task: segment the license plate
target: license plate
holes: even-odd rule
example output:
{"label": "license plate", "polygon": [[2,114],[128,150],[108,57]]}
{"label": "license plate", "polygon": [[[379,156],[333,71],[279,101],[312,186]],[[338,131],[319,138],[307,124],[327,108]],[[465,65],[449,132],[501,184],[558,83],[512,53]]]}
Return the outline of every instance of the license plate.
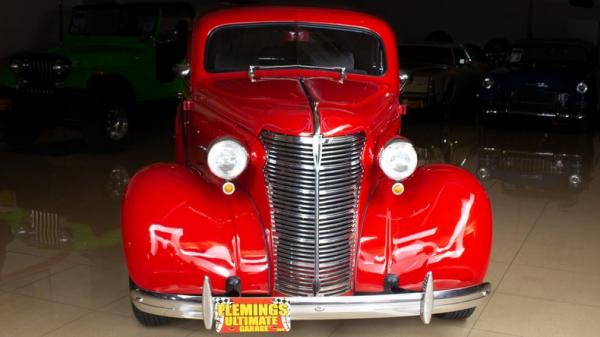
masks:
{"label": "license plate", "polygon": [[218,333],[228,333],[285,332],[290,331],[291,327],[290,314],[290,306],[289,301],[285,298],[247,298],[225,297],[213,297],[215,313],[215,328]]}

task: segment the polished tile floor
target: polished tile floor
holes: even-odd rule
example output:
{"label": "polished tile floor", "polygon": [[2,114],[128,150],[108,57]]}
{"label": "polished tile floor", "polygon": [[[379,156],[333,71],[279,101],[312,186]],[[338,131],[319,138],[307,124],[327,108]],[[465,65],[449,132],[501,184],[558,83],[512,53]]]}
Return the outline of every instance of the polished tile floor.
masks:
{"label": "polished tile floor", "polygon": [[[439,336],[504,337],[515,336],[538,337],[595,337],[600,335],[600,187],[598,157],[600,145],[597,135],[553,128],[534,130],[527,126],[477,128],[474,123],[464,122],[446,124],[419,121],[405,126],[406,133],[414,139],[423,162],[448,162],[465,167],[481,178],[492,201],[495,223],[493,252],[488,277],[494,288],[492,296],[467,321],[444,321],[436,319],[428,326],[421,325],[419,318],[341,321],[294,322],[291,334],[301,336]],[[119,223],[119,202],[121,189],[136,170],[151,162],[171,160],[170,120],[161,117],[143,128],[129,151],[111,155],[97,155],[90,153],[75,135],[66,130],[48,132],[37,147],[25,153],[10,152],[0,145],[0,337],[69,336],[200,336],[213,334],[204,330],[201,321],[175,321],[168,327],[144,328],[133,319],[127,293],[127,275],[120,246]]]}

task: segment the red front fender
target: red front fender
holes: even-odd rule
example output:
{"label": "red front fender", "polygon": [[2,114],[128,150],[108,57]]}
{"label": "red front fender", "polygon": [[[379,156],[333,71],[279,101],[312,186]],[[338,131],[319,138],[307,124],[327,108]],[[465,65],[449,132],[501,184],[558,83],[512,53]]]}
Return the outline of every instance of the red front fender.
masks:
{"label": "red front fender", "polygon": [[227,197],[218,186],[209,183],[183,166],[175,164],[156,164],[141,171],[130,181],[124,198],[122,216],[122,233],[127,266],[132,280],[143,289],[161,293],[199,294],[204,276],[210,276],[214,292],[222,294],[225,290],[225,279],[230,276],[237,276],[241,278],[242,290],[245,294],[269,294],[269,266],[266,234],[252,201],[244,191],[239,190]]}
{"label": "red front fender", "polygon": [[432,270],[434,277],[436,290],[464,287],[481,283],[486,273],[489,260],[492,235],[492,220],[490,204],[485,192],[477,180],[469,173],[459,168],[448,165],[431,165],[417,170],[413,176],[404,182],[405,193],[397,197],[391,191],[393,182],[386,178],[381,179],[369,198],[359,235],[359,240],[356,265],[357,270],[355,288],[356,292],[383,292],[385,274],[395,274],[399,276],[400,287],[411,290],[419,289],[426,273]]}

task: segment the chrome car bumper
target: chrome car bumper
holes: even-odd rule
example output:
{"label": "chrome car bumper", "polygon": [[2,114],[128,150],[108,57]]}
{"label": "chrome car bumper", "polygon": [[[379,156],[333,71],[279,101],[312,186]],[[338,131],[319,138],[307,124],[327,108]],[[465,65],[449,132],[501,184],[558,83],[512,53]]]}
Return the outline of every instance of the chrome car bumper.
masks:
{"label": "chrome car bumper", "polygon": [[580,112],[568,113],[570,112],[536,111],[512,110],[505,109],[503,110],[494,109],[483,109],[484,113],[487,115],[518,115],[538,117],[551,118],[561,119],[568,120],[582,120],[586,117],[584,113]]}
{"label": "chrome car bumper", "polygon": [[[382,318],[420,316],[425,325],[430,322],[432,314],[451,312],[477,307],[481,302],[491,291],[491,285],[487,283],[465,288],[447,290],[433,291],[433,276],[429,272],[425,279],[423,292],[395,294],[344,296],[318,297],[288,297],[291,307],[291,320],[361,319],[366,318]],[[209,280],[206,276],[204,283],[203,296],[178,295],[154,293],[138,289],[131,289],[130,296],[133,304],[141,311],[156,315],[177,318],[198,319],[203,320],[207,329],[211,329],[214,317],[214,307]]]}

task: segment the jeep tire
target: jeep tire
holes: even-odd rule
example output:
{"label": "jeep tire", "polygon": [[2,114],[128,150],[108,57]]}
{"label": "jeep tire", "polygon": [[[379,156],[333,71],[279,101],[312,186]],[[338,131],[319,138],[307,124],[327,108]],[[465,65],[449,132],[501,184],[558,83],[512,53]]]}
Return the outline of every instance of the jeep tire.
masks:
{"label": "jeep tire", "polygon": [[84,137],[89,145],[95,150],[100,151],[110,152],[124,149],[130,141],[131,114],[134,106],[132,101],[116,93],[100,90],[96,90],[90,94],[89,113],[84,118],[82,130]]}

